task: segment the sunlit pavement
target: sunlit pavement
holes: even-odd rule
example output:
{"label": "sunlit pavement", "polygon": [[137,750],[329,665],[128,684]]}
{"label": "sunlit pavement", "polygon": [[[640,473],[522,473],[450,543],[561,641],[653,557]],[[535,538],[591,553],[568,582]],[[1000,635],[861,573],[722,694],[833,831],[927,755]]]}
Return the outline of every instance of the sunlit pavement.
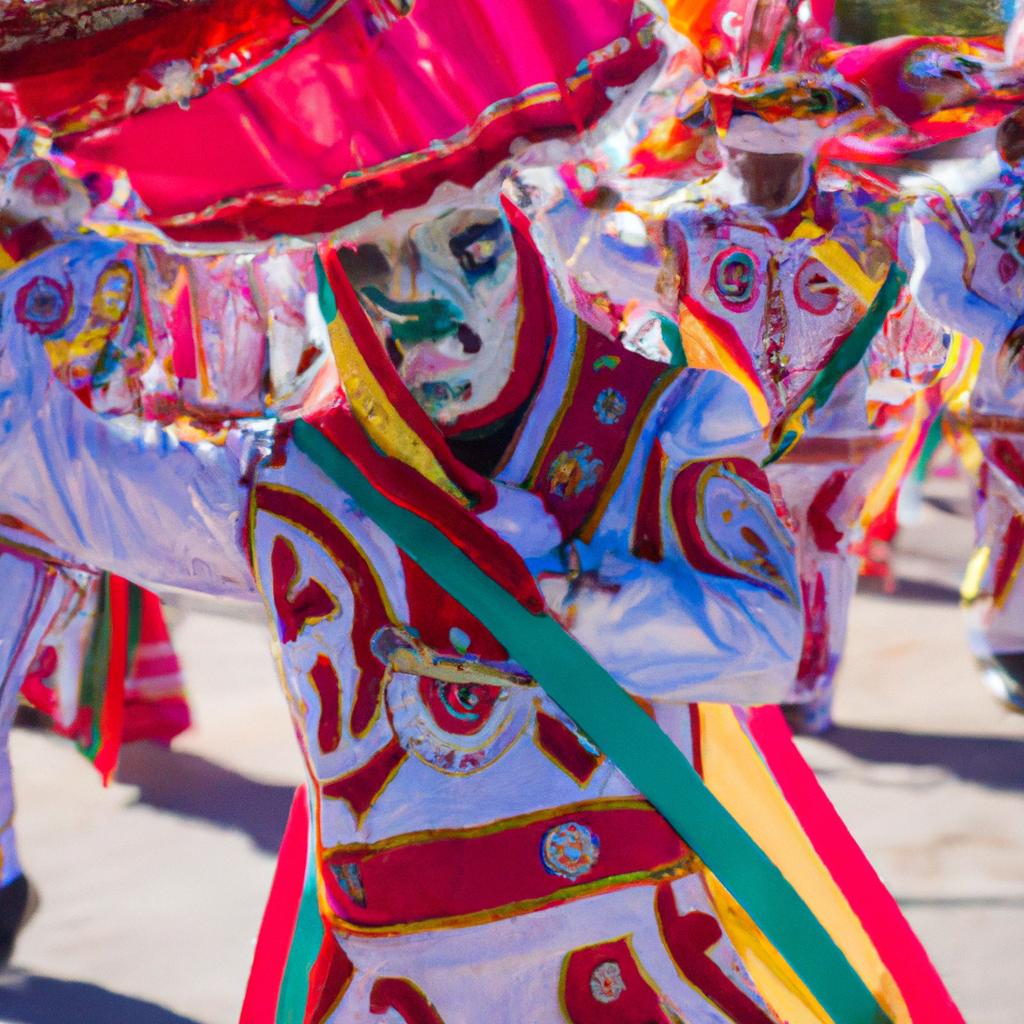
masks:
{"label": "sunlit pavement", "polygon": [[898,545],[896,593],[886,597],[878,587],[861,587],[852,613],[849,654],[840,675],[836,713],[839,727],[822,740],[800,740],[802,749],[851,829],[902,906],[970,1024],[1013,1024],[1024,1019],[1024,975],[1017,958],[1024,942],[1024,716],[1003,710],[988,694],[967,648],[957,590],[972,536],[966,487],[962,480],[932,480],[919,522],[905,529]]}
{"label": "sunlit pavement", "polygon": [[[226,614],[190,604],[177,611],[173,634],[188,675],[198,726],[170,751],[146,745],[127,750],[118,782],[105,792],[85,762],[64,741],[19,729],[14,738],[22,856],[45,901],[20,943],[13,968],[0,980],[0,1020],[6,1024],[234,1024],[291,791],[300,776],[299,760],[267,648],[263,615],[236,610]],[[897,566],[902,584],[891,597],[874,588],[857,596],[837,707],[838,728],[824,740],[801,740],[802,747],[855,834],[910,917],[971,1024],[1008,1024],[1024,1018],[1024,973],[1017,960],[1024,941],[1024,718],[1000,710],[984,691],[966,648],[956,590],[971,536],[962,481],[938,481],[918,523],[903,534]]]}
{"label": "sunlit pavement", "polygon": [[[293,790],[301,777],[299,757],[266,643],[266,624],[261,611],[251,615],[212,613],[205,607],[172,613],[172,632],[189,681],[196,726],[169,750],[146,743],[125,750],[117,782],[104,792],[92,768],[63,740],[18,729],[13,739],[18,805],[18,830],[22,860],[41,891],[43,903],[16,950],[9,988],[0,983],[0,1022],[36,1024],[235,1024],[259,921]],[[117,994],[106,999],[93,985]]]}

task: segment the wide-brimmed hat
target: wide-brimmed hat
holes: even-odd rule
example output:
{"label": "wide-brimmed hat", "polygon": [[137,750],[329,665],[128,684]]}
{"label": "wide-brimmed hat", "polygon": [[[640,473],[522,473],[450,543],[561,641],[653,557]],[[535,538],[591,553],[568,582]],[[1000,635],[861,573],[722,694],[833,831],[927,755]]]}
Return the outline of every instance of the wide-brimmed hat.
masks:
{"label": "wide-brimmed hat", "polygon": [[719,82],[709,91],[714,120],[720,137],[732,148],[769,154],[776,153],[807,152],[811,156],[820,143],[864,108],[864,102],[857,92],[832,76],[802,71],[786,71]]}
{"label": "wide-brimmed hat", "polygon": [[1024,103],[1024,70],[1007,65],[996,39],[975,40],[946,36],[922,37],[902,36],[859,46],[839,47],[823,57],[821,62],[866,97],[873,115],[827,144],[831,159],[871,163],[895,162],[936,144],[953,141],[998,125],[1005,116]]}
{"label": "wide-brimmed hat", "polygon": [[[27,46],[0,61],[0,78],[11,83],[19,118],[56,135],[56,147],[82,165],[123,167],[149,211],[147,218],[173,238],[209,241],[329,232],[377,210],[387,212],[424,203],[443,180],[471,185],[522,141],[583,132],[607,112],[621,87],[634,83],[662,52],[653,32],[653,17],[627,0],[420,0],[353,0],[331,3],[306,18],[283,0],[214,0],[212,5],[157,14],[82,38]],[[228,9],[248,12],[240,25],[228,19]],[[230,29],[249,40],[240,49]]]}

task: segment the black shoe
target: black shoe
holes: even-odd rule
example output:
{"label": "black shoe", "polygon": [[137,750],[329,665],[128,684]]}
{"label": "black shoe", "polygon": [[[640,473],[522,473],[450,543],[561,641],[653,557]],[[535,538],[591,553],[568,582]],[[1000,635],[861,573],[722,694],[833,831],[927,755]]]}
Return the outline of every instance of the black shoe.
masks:
{"label": "black shoe", "polygon": [[832,708],[832,696],[829,692],[824,698],[803,703],[783,704],[780,708],[793,735],[814,736],[821,736],[833,729]]}
{"label": "black shoe", "polygon": [[39,902],[38,895],[35,889],[24,875],[20,875],[0,889],[0,969],[8,964],[13,952],[15,941],[22,928],[27,924],[38,908]]}
{"label": "black shoe", "polygon": [[53,731],[53,719],[44,712],[26,703],[19,703],[15,717],[15,726],[25,729],[43,732]]}
{"label": "black shoe", "polygon": [[1024,652],[993,654],[990,660],[985,663],[984,681],[990,691],[1005,705],[1012,710],[1024,713]]}

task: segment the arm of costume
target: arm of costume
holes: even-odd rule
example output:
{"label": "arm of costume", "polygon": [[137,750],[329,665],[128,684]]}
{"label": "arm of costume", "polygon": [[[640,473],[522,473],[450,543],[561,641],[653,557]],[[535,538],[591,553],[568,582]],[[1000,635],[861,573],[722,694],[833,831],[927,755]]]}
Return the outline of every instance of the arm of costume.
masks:
{"label": "arm of costume", "polygon": [[802,642],[802,614],[792,542],[777,513],[759,462],[769,451],[743,389],[722,373],[686,369],[662,401],[649,424],[645,459],[635,459],[590,546],[579,546],[583,570],[594,567],[575,588],[563,579],[541,584],[548,600],[568,620],[573,634],[626,688],[639,697],[748,704],[778,703],[789,693]]}
{"label": "arm of costume", "polygon": [[259,452],[259,429],[233,432],[223,446],[184,443],[164,428],[129,417],[105,418],[93,413],[53,376],[38,327],[23,313],[34,283],[45,277],[66,294],[85,294],[112,253],[93,242],[73,242],[53,248],[0,280],[3,301],[0,343],[0,513],[19,519],[47,537],[55,549],[75,559],[147,584],[179,587],[219,596],[254,597],[254,587],[241,539],[248,496],[247,469]]}
{"label": "arm of costume", "polygon": [[979,340],[987,349],[1002,342],[1016,319],[966,287],[964,273],[966,254],[959,240],[933,216],[925,203],[920,201],[914,205],[900,233],[900,260],[909,273],[909,286],[914,298],[924,311],[944,326]]}

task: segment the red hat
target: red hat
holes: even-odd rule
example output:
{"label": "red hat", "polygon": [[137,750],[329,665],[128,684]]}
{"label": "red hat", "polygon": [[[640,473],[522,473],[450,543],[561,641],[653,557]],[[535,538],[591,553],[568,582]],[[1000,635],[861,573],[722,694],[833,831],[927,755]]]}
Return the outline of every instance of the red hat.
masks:
{"label": "red hat", "polygon": [[[81,39],[36,45],[4,59],[0,76],[12,82],[23,118],[56,132],[60,150],[80,163],[123,167],[150,212],[147,218],[174,238],[212,241],[327,232],[380,209],[387,212],[424,203],[443,180],[471,184],[509,153],[514,142],[574,133],[592,125],[611,105],[610,89],[630,84],[658,58],[650,14],[635,14],[633,0],[429,0],[353,0],[331,3],[314,16],[302,17],[285,0],[216,0],[200,9],[163,12]],[[228,9],[248,12],[241,22],[227,19]]]}
{"label": "red hat", "polygon": [[827,150],[830,158],[874,163],[895,161],[918,150],[998,125],[1004,116],[1024,103],[1024,71],[1006,65],[996,40],[973,40],[947,36],[923,37],[905,36],[837,49],[822,61],[866,95],[876,117],[859,125],[855,131],[831,141]]}
{"label": "red hat", "polygon": [[813,66],[817,54],[829,45],[827,30],[834,17],[834,0],[806,0],[802,3],[765,2],[761,0],[664,0],[671,24],[698,47],[710,78],[725,74],[747,77],[780,70],[808,69]]}
{"label": "red hat", "polygon": [[[710,96],[715,122],[721,134],[736,148],[753,148],[763,152],[813,151],[813,145],[842,123],[856,116],[864,107],[861,97],[834,76],[804,71],[784,71],[723,81],[711,89]],[[745,130],[752,125],[758,126],[755,130]]]}

